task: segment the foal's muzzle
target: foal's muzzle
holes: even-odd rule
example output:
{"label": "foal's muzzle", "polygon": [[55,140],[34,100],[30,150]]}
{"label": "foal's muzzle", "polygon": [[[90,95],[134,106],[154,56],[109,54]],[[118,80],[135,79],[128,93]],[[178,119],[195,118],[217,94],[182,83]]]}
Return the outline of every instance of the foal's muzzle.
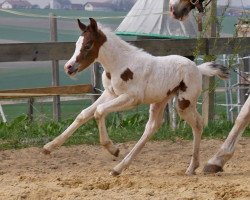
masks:
{"label": "foal's muzzle", "polygon": [[78,68],[74,65],[69,64],[64,66],[65,73],[66,73],[71,76],[76,74],[78,70]]}

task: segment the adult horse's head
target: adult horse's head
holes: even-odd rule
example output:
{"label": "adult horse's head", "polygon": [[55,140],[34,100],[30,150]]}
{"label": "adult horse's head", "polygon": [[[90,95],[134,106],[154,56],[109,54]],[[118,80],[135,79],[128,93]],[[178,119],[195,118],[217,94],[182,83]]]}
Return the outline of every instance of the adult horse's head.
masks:
{"label": "adult horse's head", "polygon": [[170,0],[169,3],[169,8],[171,15],[175,18],[179,20],[183,20],[187,17],[189,13],[192,9],[197,8],[199,12],[203,12],[204,8],[202,3],[203,3],[204,0]]}
{"label": "adult horse's head", "polygon": [[87,25],[83,24],[78,18],[77,22],[78,20],[78,25],[82,33],[78,40],[77,39],[75,51],[73,55],[69,61],[65,64],[64,69],[67,74],[71,76],[72,76],[88,67],[89,65],[93,63],[98,56],[100,48],[107,39],[106,37],[101,30],[99,30],[96,22],[93,18],[89,18],[91,24]]}

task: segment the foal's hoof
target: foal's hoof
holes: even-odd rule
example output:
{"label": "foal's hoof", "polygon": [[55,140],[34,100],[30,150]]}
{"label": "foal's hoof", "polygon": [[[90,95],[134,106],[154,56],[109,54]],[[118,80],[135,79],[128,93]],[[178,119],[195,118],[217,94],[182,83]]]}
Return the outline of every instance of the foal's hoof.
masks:
{"label": "foal's hoof", "polygon": [[223,168],[220,166],[212,164],[206,164],[203,169],[203,171],[205,174],[209,174],[214,173],[223,172]]}
{"label": "foal's hoof", "polygon": [[110,175],[115,176],[121,175],[120,174],[120,173],[114,170],[113,169],[110,173]]}
{"label": "foal's hoof", "polygon": [[43,147],[42,152],[44,155],[50,155],[51,151],[48,150],[44,148]]}
{"label": "foal's hoof", "polygon": [[188,170],[184,173],[188,176],[192,176],[197,174],[196,173],[195,171],[188,171]]}
{"label": "foal's hoof", "polygon": [[116,157],[118,157],[120,152],[120,150],[118,148],[113,155]]}

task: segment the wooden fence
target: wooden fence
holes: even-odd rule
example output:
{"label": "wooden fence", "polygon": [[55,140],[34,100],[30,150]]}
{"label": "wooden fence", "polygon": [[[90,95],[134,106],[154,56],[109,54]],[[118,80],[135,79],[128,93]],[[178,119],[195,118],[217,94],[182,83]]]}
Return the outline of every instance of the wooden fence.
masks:
{"label": "wooden fence", "polygon": [[[161,56],[175,54],[179,55],[188,56],[192,55],[196,50],[200,55],[205,54],[215,55],[224,54],[249,54],[250,41],[250,37],[243,37],[241,38],[214,38],[192,39],[147,39],[143,40],[131,41],[129,42],[131,43],[140,48],[141,48],[150,53],[157,56]],[[71,57],[74,51],[75,47],[75,43],[71,42],[48,42],[46,43],[14,43],[0,44],[0,62],[35,61],[67,60]]]}
{"label": "wooden fence", "polygon": [[[250,44],[250,37],[243,37],[241,38],[214,38],[192,39],[142,39],[129,42],[156,56],[161,56],[174,54],[186,56],[191,56],[195,54],[202,55],[206,55],[235,54],[235,53],[244,55],[249,54]],[[10,62],[33,61],[33,62],[40,61],[65,60],[69,59],[72,55],[76,44],[72,42],[48,42],[46,43],[16,43],[0,44],[0,62]],[[93,92],[93,89],[91,85],[79,86],[66,86],[62,87],[58,86],[46,88],[38,88],[28,89],[12,90],[0,91],[0,98],[34,97],[35,96],[49,96],[67,94],[72,94],[88,92]],[[209,113],[203,113],[203,116],[209,116]]]}

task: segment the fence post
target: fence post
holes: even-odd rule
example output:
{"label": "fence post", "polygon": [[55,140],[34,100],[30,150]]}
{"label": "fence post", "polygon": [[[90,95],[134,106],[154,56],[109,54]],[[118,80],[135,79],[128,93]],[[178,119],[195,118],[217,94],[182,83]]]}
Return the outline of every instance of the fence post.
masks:
{"label": "fence post", "polygon": [[28,101],[28,119],[29,117],[30,121],[33,121],[33,116],[34,112],[33,107],[34,102],[34,98],[29,98]]}
{"label": "fence post", "polygon": [[[202,115],[204,120],[204,123],[205,127],[208,123],[210,121],[214,119],[214,109],[215,111],[214,105],[214,101],[215,87],[214,89],[215,82],[215,78],[213,77],[205,77],[204,75],[203,80],[203,90],[205,90],[205,92],[203,94]],[[209,21],[207,22],[208,26],[207,32],[207,37],[216,37],[216,17],[217,7],[217,3],[216,1],[212,1],[210,4],[210,9],[208,13],[208,19]],[[207,51],[206,54],[209,55],[209,44],[207,41],[206,46]]]}
{"label": "fence post", "polygon": [[[50,41],[53,42],[57,42],[57,20],[56,15],[55,15],[52,13],[51,12],[49,16],[50,22]],[[55,121],[59,121],[61,116],[60,100],[60,96],[58,94],[57,96],[53,96],[53,118]],[[52,86],[59,86],[59,61],[57,60],[52,60]]]}
{"label": "fence post", "polygon": [[[92,73],[92,84],[94,89],[93,93],[94,95],[92,98],[93,103],[95,101],[100,97],[101,93],[102,81],[102,79],[100,71],[100,63],[96,62],[95,64],[94,62]],[[98,95],[99,93],[100,95]]]}

